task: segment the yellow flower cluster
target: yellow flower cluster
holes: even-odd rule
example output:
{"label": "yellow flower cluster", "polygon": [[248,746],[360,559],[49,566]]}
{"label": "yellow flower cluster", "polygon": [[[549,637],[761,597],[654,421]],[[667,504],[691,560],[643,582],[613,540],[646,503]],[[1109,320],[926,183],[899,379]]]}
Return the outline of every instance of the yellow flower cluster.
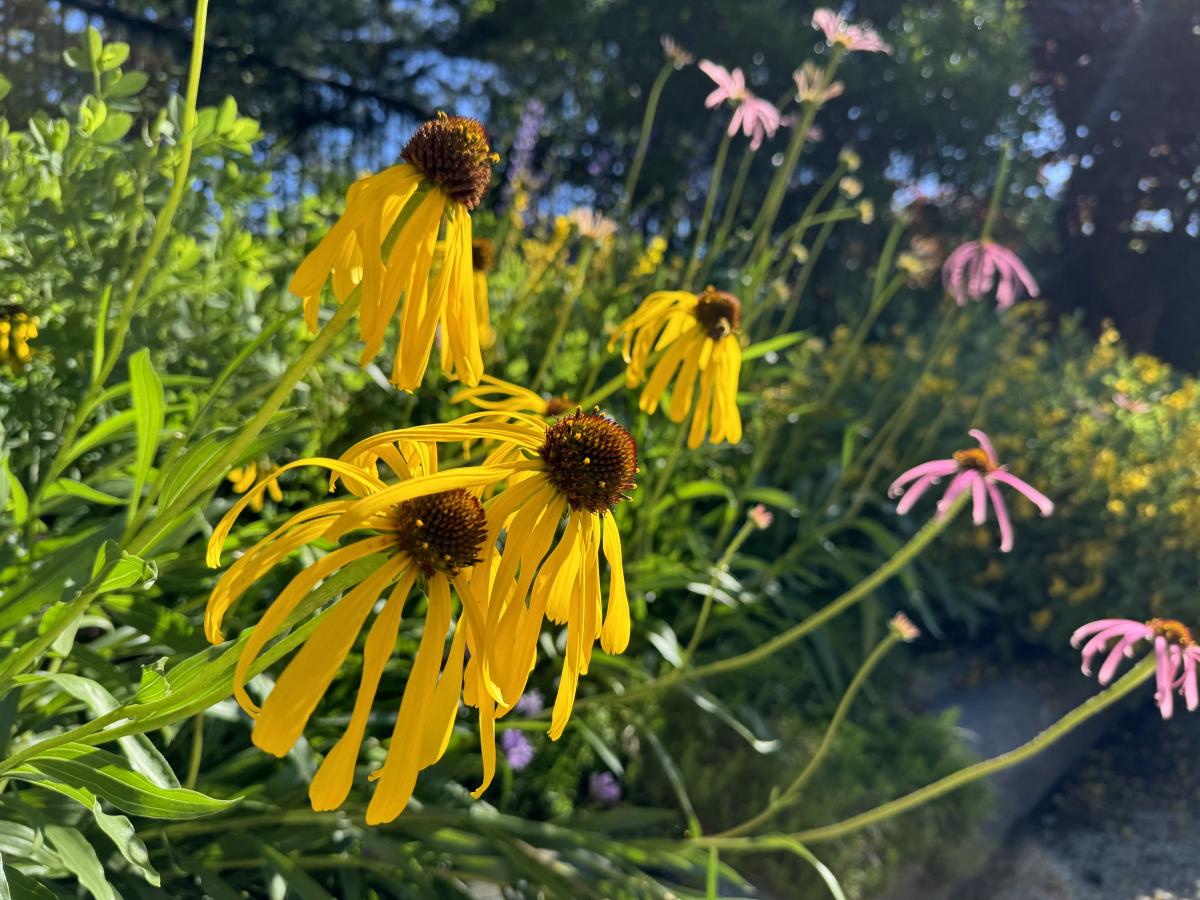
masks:
{"label": "yellow flower cluster", "polygon": [[[301,264],[291,282],[315,331],[324,287],[330,283],[343,321],[356,312],[367,363],[379,353],[392,318],[400,323],[391,381],[406,392],[419,389],[436,343],[445,374],[462,383],[452,402],[471,402],[478,410],[448,422],[387,431],[362,440],[337,458],[309,457],[279,467],[252,462],[227,474],[239,498],[213,530],[207,561],[215,567],[242,511],[284,499],[277,479],[299,466],[325,469],[340,497],[298,511],[239,555],[215,586],[206,609],[206,635],[217,643],[227,614],[258,582],[304,547],[310,562],[277,593],[243,646],[234,676],[234,697],[255,720],[253,742],[276,757],[288,754],[365,629],[358,692],[344,734],[325,755],[309,788],[314,809],[334,809],[350,791],[372,709],[411,594],[425,594],[424,626],[396,717],[391,743],[367,811],[368,823],[392,821],[409,803],[419,774],[445,753],[460,702],[478,711],[482,776],[478,797],[496,772],[495,722],[515,708],[537,663],[543,624],[565,625],[565,644],[548,735],[556,740],[568,724],[581,676],[588,672],[594,646],[619,654],[630,641],[631,624],[619,533],[613,513],[635,486],[637,450],[629,431],[596,409],[587,411],[485,373],[482,352],[492,343],[487,282],[494,247],[473,235],[470,215],[487,189],[495,156],[478,121],[442,115],[420,127],[403,151],[404,163],[358,180],[348,190],[345,212]],[[663,402],[675,423],[691,416],[687,443],[739,441],[740,301],[711,287],[700,293],[662,291],[651,294],[618,326],[610,347],[622,341],[630,388],[645,382],[639,406],[650,414]],[[245,688],[262,651],[319,583],[352,567],[357,573],[338,601],[327,609],[260,705]],[[557,219],[547,240],[525,239],[528,297],[544,273],[563,256],[573,231],[598,251],[610,244],[617,224],[588,209]],[[456,468],[440,469],[439,447],[458,444],[460,460],[483,446],[483,459]],[[637,267],[647,275],[661,263],[667,242],[655,237]],[[601,556],[607,568],[607,591],[601,586]]]}
{"label": "yellow flower cluster", "polygon": [[0,364],[8,367],[13,374],[18,374],[32,361],[33,353],[30,342],[38,337],[38,319],[29,315],[18,307],[11,306],[0,308]]}

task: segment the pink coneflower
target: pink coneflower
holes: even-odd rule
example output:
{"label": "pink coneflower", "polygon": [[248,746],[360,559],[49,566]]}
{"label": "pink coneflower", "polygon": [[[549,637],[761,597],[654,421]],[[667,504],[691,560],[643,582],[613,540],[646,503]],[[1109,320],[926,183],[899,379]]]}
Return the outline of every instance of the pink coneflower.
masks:
{"label": "pink coneflower", "polygon": [[937,507],[939,518],[943,517],[957,498],[968,490],[972,492],[973,520],[977,526],[985,523],[989,499],[994,510],[1001,537],[1000,552],[1009,552],[1013,545],[1013,531],[1007,508],[999,489],[1000,484],[1008,485],[1035,504],[1043,516],[1050,516],[1055,506],[1046,496],[999,464],[993,445],[987,435],[979,429],[973,429],[968,433],[979,443],[979,447],[956,451],[951,458],[926,462],[904,472],[889,486],[888,495],[893,498],[903,495],[896,509],[898,514],[904,515],[928,489],[945,477],[953,476]]}
{"label": "pink coneflower", "polygon": [[847,51],[877,52],[892,53],[892,48],[872,29],[865,26],[850,25],[844,16],[828,8],[820,8],[812,14],[812,27],[823,32],[830,45],[844,47]]}
{"label": "pink coneflower", "polygon": [[685,49],[669,35],[664,34],[660,36],[660,44],[665,56],[672,61],[677,69],[681,69],[694,61],[694,56]]}
{"label": "pink coneflower", "polygon": [[947,291],[961,307],[968,299],[979,300],[990,292],[995,284],[998,311],[1006,310],[1014,304],[1023,286],[1031,298],[1039,295],[1038,284],[1018,256],[1009,249],[990,241],[968,241],[953,251],[943,265],[943,283]]}
{"label": "pink coneflower", "polygon": [[1119,392],[1114,394],[1112,399],[1114,404],[1118,407],[1131,413],[1140,414],[1147,412],[1151,409],[1151,405],[1144,401],[1131,399],[1126,393]]}
{"label": "pink coneflower", "polygon": [[773,104],[756,96],[746,87],[744,74],[739,67],[731,71],[707,59],[699,61],[698,67],[718,85],[708,96],[705,101],[706,108],[714,108],[725,102],[732,103],[736,107],[728,128],[728,135],[733,136],[740,130],[751,139],[750,150],[757,150],[762,144],[764,137],[773,137],[781,123],[780,113]]}
{"label": "pink coneflower", "polygon": [[807,61],[793,72],[793,79],[796,85],[796,100],[801,103],[813,103],[820,105],[843,94],[844,86],[842,82],[836,81],[826,84],[826,71],[811,61]]}
{"label": "pink coneflower", "polygon": [[1156,657],[1156,685],[1155,700],[1164,719],[1169,718],[1174,712],[1174,693],[1178,690],[1183,694],[1187,710],[1194,711],[1200,703],[1200,691],[1197,684],[1197,664],[1200,659],[1200,648],[1196,645],[1188,628],[1176,620],[1155,618],[1144,623],[1127,619],[1103,619],[1088,624],[1075,631],[1071,638],[1071,646],[1078,647],[1086,639],[1082,649],[1082,672],[1091,676],[1091,665],[1097,655],[1107,650],[1107,656],[1098,673],[1098,682],[1108,684],[1112,679],[1123,658],[1133,658],[1135,645],[1142,640],[1152,640]]}

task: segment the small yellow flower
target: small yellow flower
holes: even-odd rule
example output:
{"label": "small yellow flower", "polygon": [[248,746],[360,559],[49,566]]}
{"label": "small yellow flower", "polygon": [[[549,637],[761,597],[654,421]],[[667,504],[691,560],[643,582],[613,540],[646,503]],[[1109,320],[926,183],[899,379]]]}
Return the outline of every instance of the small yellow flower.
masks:
{"label": "small yellow flower", "polygon": [[839,153],[838,159],[848,172],[853,173],[858,171],[861,166],[861,158],[859,154],[850,148],[843,148]]}
{"label": "small yellow flower", "polygon": [[665,238],[656,235],[651,239],[636,265],[634,271],[634,277],[641,277],[653,274],[662,262],[667,246]]}
{"label": "small yellow flower", "polygon": [[6,365],[14,375],[19,373],[32,361],[33,351],[29,343],[38,336],[38,318],[29,316],[21,307],[14,305],[0,307],[0,365]]}
{"label": "small yellow flower", "polygon": [[872,224],[875,218],[875,207],[871,199],[863,198],[855,205],[863,224]]}
{"label": "small yellow flower", "polygon": [[253,461],[242,467],[236,467],[230,470],[227,477],[232,484],[232,490],[238,494],[244,494],[254,488],[249,500],[249,506],[255,513],[261,513],[264,506],[264,495],[269,495],[273,502],[277,504],[282,503],[283,499],[282,491],[277,481],[271,477],[277,469],[267,459],[263,465],[263,485],[255,487],[259,474],[259,465]]}
{"label": "small yellow flower", "polygon": [[[651,415],[657,408],[670,382],[675,379],[667,414],[672,421],[682,423],[691,408],[697,381],[701,387],[687,438],[689,448],[699,447],[708,431],[710,441],[736,443],[741,439],[742,425],[736,399],[742,358],[738,337],[741,303],[734,295],[709,287],[699,295],[680,291],[663,291],[650,294],[618,327],[609,343],[610,350],[622,340],[627,386],[634,387],[646,381],[638,406]],[[646,367],[652,350],[663,352],[647,381]]]}
{"label": "small yellow flower", "polygon": [[858,179],[852,176],[845,176],[838,182],[838,187],[843,196],[849,199],[856,199],[861,195],[863,188],[862,182]]}
{"label": "small yellow flower", "polygon": [[[470,212],[479,204],[491,178],[491,166],[498,158],[491,150],[483,126],[477,120],[443,114],[419,127],[402,151],[403,163],[356,181],[347,192],[345,212],[298,268],[288,288],[304,300],[305,319],[311,331],[317,330],[320,299],[325,283],[331,279],[336,300],[343,304],[356,289],[361,290],[360,333],[365,345],[360,359],[364,365],[380,353],[388,326],[399,309],[399,342],[390,380],[404,391],[415,391],[423,379],[440,325],[443,371],[469,384],[476,384],[483,371],[472,268],[472,229]],[[435,244],[444,225],[446,247],[444,261],[434,273]],[[399,221],[399,229],[385,259],[385,241]]]}

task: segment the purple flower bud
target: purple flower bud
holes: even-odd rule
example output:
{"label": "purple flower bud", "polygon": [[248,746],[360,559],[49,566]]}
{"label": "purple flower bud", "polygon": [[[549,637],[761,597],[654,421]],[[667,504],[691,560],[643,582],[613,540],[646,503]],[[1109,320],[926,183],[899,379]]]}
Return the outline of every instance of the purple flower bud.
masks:
{"label": "purple flower bud", "polygon": [[620,786],[612,772],[594,772],[589,775],[588,790],[591,799],[603,806],[612,806],[617,804],[621,799],[622,794]]}

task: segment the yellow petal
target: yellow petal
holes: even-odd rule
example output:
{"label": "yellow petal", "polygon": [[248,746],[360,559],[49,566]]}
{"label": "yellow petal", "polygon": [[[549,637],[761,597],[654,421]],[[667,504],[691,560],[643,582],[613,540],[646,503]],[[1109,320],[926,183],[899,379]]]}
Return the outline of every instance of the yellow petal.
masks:
{"label": "yellow petal", "polygon": [[631,629],[630,615],[624,575],[620,534],[613,517],[610,513],[602,518],[602,548],[610,570],[610,579],[608,607],[600,637],[602,647],[607,653],[618,654],[624,652],[628,645]]}
{"label": "yellow petal", "polygon": [[337,809],[349,794],[362,741],[382,674],[393,653],[404,606],[416,576],[415,569],[409,569],[401,577],[393,589],[384,607],[372,623],[363,649],[363,666],[354,706],[347,729],[323,760],[310,785],[309,794],[313,809],[318,811]]}
{"label": "yellow petal", "polygon": [[234,694],[240,705],[251,715],[257,715],[258,708],[249,697],[244,687],[247,676],[260,651],[277,632],[295,608],[319,582],[333,572],[359,559],[364,558],[389,547],[393,540],[389,535],[367,539],[331,552],[297,574],[268,608],[250,635],[236,663],[233,681]]}

